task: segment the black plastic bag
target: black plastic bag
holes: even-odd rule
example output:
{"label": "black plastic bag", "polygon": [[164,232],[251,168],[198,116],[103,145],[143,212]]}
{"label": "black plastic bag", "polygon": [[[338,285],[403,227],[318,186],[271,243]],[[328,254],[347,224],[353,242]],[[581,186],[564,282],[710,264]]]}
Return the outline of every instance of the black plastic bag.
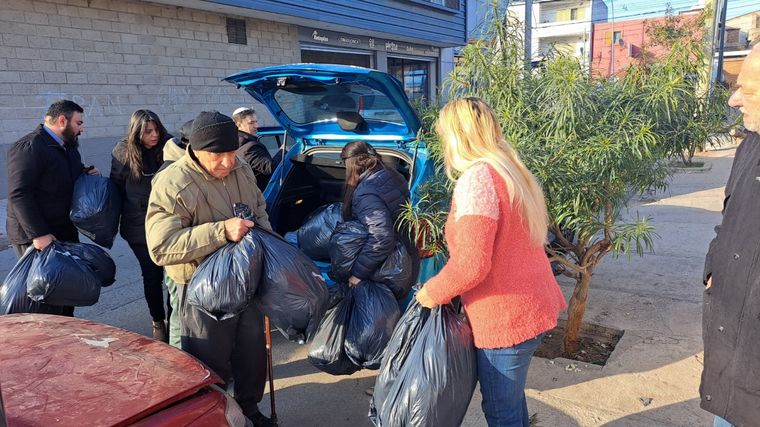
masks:
{"label": "black plastic bag", "polygon": [[346,356],[344,348],[345,338],[349,323],[353,304],[352,292],[348,292],[345,297],[335,307],[330,309],[324,317],[318,329],[311,345],[308,357],[309,362],[321,371],[334,375],[349,375],[361,369]]}
{"label": "black plastic bag", "polygon": [[38,313],[63,315],[66,308],[58,306],[54,306],[34,301],[27,295],[27,279],[34,260],[38,253],[33,247],[29,247],[25,253],[17,262],[6,277],[0,287],[0,314],[29,313]]}
{"label": "black plastic bag", "polygon": [[333,279],[339,282],[346,283],[350,277],[353,264],[367,240],[367,230],[362,224],[356,221],[347,221],[338,224],[335,229],[331,237],[328,252],[331,263],[330,270],[330,274]]}
{"label": "black plastic bag", "polygon": [[254,300],[275,326],[291,341],[309,341],[314,335],[327,309],[328,299],[328,292],[324,279],[317,268],[307,256],[278,236],[255,226],[250,233],[263,249],[263,271]]}
{"label": "black plastic bag", "polygon": [[[395,379],[384,376],[384,380],[391,379],[391,383],[375,384],[386,396],[380,401],[381,395],[373,399],[374,408],[370,408],[370,419],[377,427],[416,426],[459,426],[464,418],[477,382],[477,359],[470,326],[463,314],[458,314],[451,305],[447,304],[433,309],[415,341]],[[402,338],[404,334],[400,333],[393,338]],[[396,347],[397,343],[391,343],[389,347]],[[393,357],[389,352],[389,359]]]}
{"label": "black plastic bag", "polygon": [[94,271],[86,260],[68,250],[68,245],[74,245],[54,241],[51,245],[39,252],[33,260],[27,281],[27,293],[32,300],[52,305],[65,306],[89,306],[95,304],[100,297],[101,282]]}
{"label": "black plastic bag", "polygon": [[297,231],[298,245],[301,250],[309,257],[316,260],[329,260],[329,255],[328,251],[330,244],[330,239],[337,224],[343,220],[341,211],[342,207],[342,203],[331,203],[333,204],[323,205],[311,214]]}
{"label": "black plastic bag", "polygon": [[99,281],[101,287],[107,287],[113,284],[116,279],[116,267],[114,262],[110,255],[105,250],[98,246],[85,243],[78,243],[56,242],[60,247],[70,252],[74,255],[82,259],[92,269]]}
{"label": "black plastic bag", "polygon": [[403,242],[398,240],[393,251],[384,262],[381,267],[372,275],[372,280],[386,285],[393,293],[398,300],[404,298],[415,283],[414,271],[412,258]]}
{"label": "black plastic bag", "polygon": [[370,416],[376,415],[376,408],[382,404],[405,363],[418,337],[430,314],[430,309],[421,306],[414,298],[399,320],[387,345],[375,384],[374,391],[370,404]]}
{"label": "black plastic bag", "polygon": [[70,218],[79,231],[98,245],[111,248],[115,237],[118,231],[119,219],[121,212],[121,202],[118,189],[115,184],[105,177],[94,175],[82,174],[76,181],[74,187],[70,214]]}
{"label": "black plastic bag", "polygon": [[[348,282],[353,264],[367,240],[367,229],[357,221],[347,221],[338,224],[330,240],[329,255],[331,260],[330,275],[336,280],[342,282]],[[399,239],[396,243],[395,248],[371,278],[372,281],[383,283],[392,290],[397,299],[404,298],[415,282],[414,271],[412,258],[403,242]]]}
{"label": "black plastic bag", "polygon": [[399,306],[393,294],[386,286],[370,281],[362,281],[355,287],[350,289],[352,304],[351,314],[345,341],[345,351],[347,356],[357,365],[367,369],[379,369],[384,351],[396,324],[400,317],[400,311]]}
{"label": "black plastic bag", "polygon": [[337,283],[332,286],[328,286],[328,310],[334,307],[344,299],[348,292],[348,285],[344,284]]}
{"label": "black plastic bag", "polygon": [[196,307],[201,311],[220,321],[231,318],[240,313],[247,307],[256,289],[261,278],[263,262],[263,252],[258,242],[248,232],[239,242],[229,243],[216,251],[203,260],[194,273],[188,285],[187,293],[188,303]]}

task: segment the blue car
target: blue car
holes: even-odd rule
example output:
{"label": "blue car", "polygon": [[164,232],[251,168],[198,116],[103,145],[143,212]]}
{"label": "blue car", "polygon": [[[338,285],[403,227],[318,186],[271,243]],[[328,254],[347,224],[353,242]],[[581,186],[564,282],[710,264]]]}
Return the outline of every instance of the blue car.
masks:
{"label": "blue car", "polygon": [[[341,148],[348,142],[362,140],[369,142],[383,158],[384,164],[395,169],[408,179],[413,203],[417,201],[415,189],[433,175],[434,165],[423,142],[416,139],[421,122],[410,104],[401,83],[389,74],[375,70],[350,66],[318,64],[294,64],[253,69],[232,75],[223,79],[243,89],[266,107],[281,126],[282,130],[271,128],[259,133],[277,141],[271,143],[273,153],[283,157],[264,192],[272,226],[281,235],[297,230],[314,210],[325,204],[341,201],[346,168],[340,157]],[[432,259],[423,259],[420,279],[424,279],[431,274]],[[325,273],[329,266],[324,263],[316,263]],[[277,150],[284,142],[285,150]]]}

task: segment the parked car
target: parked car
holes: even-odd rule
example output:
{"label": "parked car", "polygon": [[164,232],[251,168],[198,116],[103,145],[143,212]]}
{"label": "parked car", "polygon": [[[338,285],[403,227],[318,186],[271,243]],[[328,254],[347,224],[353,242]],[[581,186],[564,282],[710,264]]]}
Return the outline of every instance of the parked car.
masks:
{"label": "parked car", "polygon": [[125,330],[77,318],[38,314],[13,314],[0,317],[0,386],[2,394],[0,401],[0,425],[17,426],[193,426],[198,427],[245,426],[247,421],[234,399],[217,386],[223,381],[194,357],[171,346]]}
{"label": "parked car", "polygon": [[[348,141],[363,140],[369,142],[383,158],[386,165],[397,170],[408,179],[413,204],[417,199],[416,189],[433,175],[434,166],[423,141],[416,141],[420,120],[411,106],[400,82],[389,74],[375,70],[351,66],[319,64],[294,64],[253,69],[232,75],[223,79],[245,90],[259,102],[266,106],[285,131],[286,137],[294,141],[275,171],[264,193],[272,226],[281,235],[297,230],[311,213],[324,204],[341,201],[345,177],[345,165],[340,156],[341,149]],[[421,275],[430,275],[432,259],[422,259]],[[316,263],[325,274],[329,267],[328,263]]]}

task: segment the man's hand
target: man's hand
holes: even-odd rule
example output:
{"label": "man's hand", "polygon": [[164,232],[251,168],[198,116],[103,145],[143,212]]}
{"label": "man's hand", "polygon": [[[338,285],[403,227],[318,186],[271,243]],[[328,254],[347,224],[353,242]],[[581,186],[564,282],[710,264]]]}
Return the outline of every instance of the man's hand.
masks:
{"label": "man's hand", "polygon": [[416,300],[424,307],[430,308],[430,309],[434,308],[438,305],[428,294],[425,287],[422,287],[415,295]]}
{"label": "man's hand", "polygon": [[354,276],[351,276],[348,280],[348,286],[351,288],[358,286],[361,281],[362,280]]}
{"label": "man's hand", "polygon": [[711,288],[712,284],[712,276],[710,276],[709,278],[708,276],[707,282],[705,288],[707,290]]}
{"label": "man's hand", "polygon": [[89,175],[95,175],[100,176],[101,174],[97,168],[93,165],[92,165],[85,168],[85,172]]}
{"label": "man's hand", "polygon": [[248,231],[250,228],[254,227],[254,222],[252,221],[236,217],[234,217],[224,221],[225,236],[227,240],[234,242],[239,242]]}
{"label": "man's hand", "polygon": [[40,236],[33,239],[33,246],[38,250],[43,250],[49,246],[51,243],[57,239],[51,234],[46,235]]}

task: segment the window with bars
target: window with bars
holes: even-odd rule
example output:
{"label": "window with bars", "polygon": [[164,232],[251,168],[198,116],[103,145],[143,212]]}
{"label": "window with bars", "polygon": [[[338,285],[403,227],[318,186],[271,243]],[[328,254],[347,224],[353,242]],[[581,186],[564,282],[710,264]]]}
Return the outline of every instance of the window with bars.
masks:
{"label": "window with bars", "polygon": [[228,38],[228,43],[236,44],[247,45],[246,21],[241,19],[227,18],[226,21],[226,26]]}

